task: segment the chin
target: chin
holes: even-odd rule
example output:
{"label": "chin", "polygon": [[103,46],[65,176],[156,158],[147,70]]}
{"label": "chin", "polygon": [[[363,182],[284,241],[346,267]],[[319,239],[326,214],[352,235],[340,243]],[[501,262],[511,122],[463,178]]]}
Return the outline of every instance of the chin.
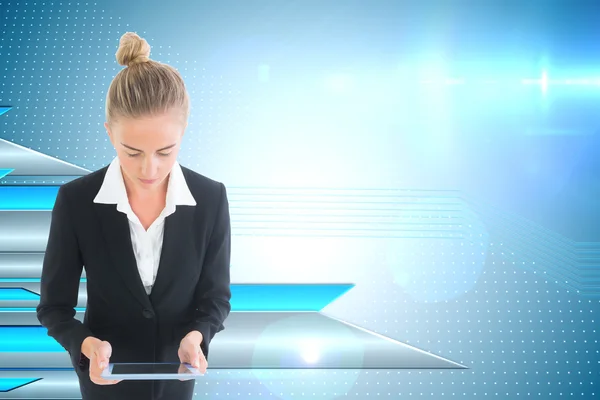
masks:
{"label": "chin", "polygon": [[148,180],[146,179],[138,178],[138,181],[142,187],[148,187],[148,188],[157,186],[162,180],[157,178],[155,179]]}

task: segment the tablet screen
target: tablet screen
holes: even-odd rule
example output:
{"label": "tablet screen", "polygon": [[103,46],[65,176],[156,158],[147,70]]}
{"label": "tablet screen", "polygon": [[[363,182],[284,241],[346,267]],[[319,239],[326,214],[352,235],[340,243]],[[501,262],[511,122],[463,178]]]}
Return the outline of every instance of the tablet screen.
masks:
{"label": "tablet screen", "polygon": [[126,374],[169,374],[192,373],[185,366],[181,369],[181,364],[177,363],[135,363],[131,364],[116,364],[113,366],[112,373],[117,375]]}

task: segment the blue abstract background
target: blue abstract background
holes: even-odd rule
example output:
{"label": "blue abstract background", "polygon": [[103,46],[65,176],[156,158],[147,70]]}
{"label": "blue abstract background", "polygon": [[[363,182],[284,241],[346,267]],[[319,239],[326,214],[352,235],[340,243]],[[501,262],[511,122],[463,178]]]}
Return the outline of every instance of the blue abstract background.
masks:
{"label": "blue abstract background", "polygon": [[[600,3],[580,0],[435,1],[170,1],[118,2],[110,0],[99,2],[0,1],[0,105],[11,109],[0,116],[0,138],[92,171],[110,163],[115,153],[103,128],[105,92],[120,67],[114,57],[121,34],[132,30],[150,42],[151,58],[178,67],[190,91],[192,111],[179,162],[227,185],[230,194],[233,230],[232,279],[238,283],[351,283],[356,286],[324,310],[331,315],[470,367],[459,371],[413,370],[273,371],[248,378],[248,371],[216,371],[212,379],[197,383],[197,398],[400,398],[513,398],[596,397],[600,380],[600,349],[595,320],[600,309],[600,133],[600,55],[598,15]],[[4,210],[25,201],[1,190],[3,186],[60,184],[70,178],[18,177],[9,174],[0,180],[0,204]]]}

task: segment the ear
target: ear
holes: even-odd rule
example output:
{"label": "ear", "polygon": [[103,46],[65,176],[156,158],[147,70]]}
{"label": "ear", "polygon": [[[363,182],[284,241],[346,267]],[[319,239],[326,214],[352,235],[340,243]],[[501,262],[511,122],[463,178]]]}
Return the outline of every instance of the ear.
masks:
{"label": "ear", "polygon": [[181,136],[182,137],[184,136],[187,129],[188,123],[188,121],[186,121],[183,127],[182,133]]}
{"label": "ear", "polygon": [[110,127],[106,121],[104,124],[104,126],[105,128],[109,137],[109,139],[113,145],[114,147],[114,137],[110,129]]}

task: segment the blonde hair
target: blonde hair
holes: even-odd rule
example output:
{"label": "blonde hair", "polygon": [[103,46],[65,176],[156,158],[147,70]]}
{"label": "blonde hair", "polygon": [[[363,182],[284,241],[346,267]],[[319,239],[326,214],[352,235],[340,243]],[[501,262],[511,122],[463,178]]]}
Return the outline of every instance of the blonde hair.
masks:
{"label": "blonde hair", "polygon": [[181,110],[183,121],[187,122],[189,115],[189,97],[183,79],[176,69],[168,65],[149,59],[150,47],[146,40],[132,32],[127,32],[121,37],[119,47],[116,53],[117,62],[126,68],[122,69],[114,78],[109,87],[106,99],[106,120],[108,124],[122,118],[136,118],[159,115],[172,110]]}

